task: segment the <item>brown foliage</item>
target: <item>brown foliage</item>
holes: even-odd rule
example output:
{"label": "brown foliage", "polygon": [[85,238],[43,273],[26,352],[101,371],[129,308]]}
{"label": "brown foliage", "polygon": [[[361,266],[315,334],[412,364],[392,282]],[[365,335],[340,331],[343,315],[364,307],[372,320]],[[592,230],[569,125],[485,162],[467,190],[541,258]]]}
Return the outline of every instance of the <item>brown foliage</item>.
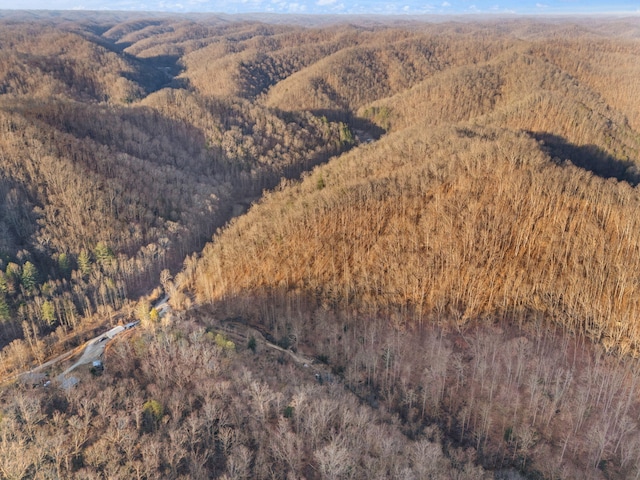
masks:
{"label": "brown foliage", "polygon": [[[231,214],[237,201],[247,202],[286,177],[292,177],[350,146],[341,140],[341,126],[304,113],[286,115],[238,98],[207,99],[170,81],[180,70],[172,53],[178,38],[200,44],[182,48],[182,52],[204,47],[207,36],[239,34],[245,30],[248,38],[269,33],[258,26],[199,27],[189,22],[135,22],[112,28],[84,23],[4,22],[0,42],[3,46],[0,73],[0,202],[0,269],[6,284],[0,293],[3,345],[20,335],[23,320],[36,324],[43,335],[61,324],[74,329],[77,321],[74,311],[85,317],[100,309],[119,308],[126,296],[135,296],[153,286],[163,268],[178,268],[186,254],[198,249]],[[6,275],[9,262],[21,269],[27,260],[36,265],[39,277],[20,286],[20,274]],[[40,313],[43,302],[51,297],[55,308],[52,321],[49,307],[46,323]],[[120,43],[132,42],[136,28],[143,28],[126,55]],[[155,56],[151,50],[163,47],[169,50]],[[117,89],[128,84],[129,94]],[[167,84],[175,87],[156,91]]]}
{"label": "brown foliage", "polygon": [[[413,132],[386,138],[380,145],[345,156],[340,161],[317,170],[300,185],[273,194],[244,218],[238,220],[205,250],[195,287],[203,299],[212,300],[246,289],[284,286],[309,292],[334,303],[352,305],[364,312],[407,307],[418,321],[433,314],[456,319],[457,325],[478,317],[526,316],[528,311],[542,312],[572,332],[583,332],[598,340],[612,338],[614,346],[625,345],[625,353],[637,350],[636,285],[627,275],[638,240],[630,233],[636,230],[637,194],[627,183],[606,181],[574,167],[553,165],[532,139],[500,130],[442,129],[416,140]],[[322,177],[325,187],[317,191],[318,177]]]}
{"label": "brown foliage", "polygon": [[[218,347],[210,334],[199,328],[191,330],[183,327],[179,330],[159,330],[156,338],[132,338],[130,343],[120,343],[110,350],[107,369],[100,377],[83,376],[79,386],[65,390],[54,386],[25,391],[17,387],[5,390],[0,401],[0,473],[4,478],[41,477],[68,478],[232,478],[363,478],[429,475],[433,478],[453,478],[468,479],[489,478],[482,468],[473,466],[472,456],[463,461],[445,455],[433,428],[414,441],[403,435],[399,418],[360,404],[354,396],[337,385],[319,385],[308,369],[279,361],[272,355],[263,355],[258,364],[249,349],[231,354]],[[449,448],[449,455],[458,453],[456,449]]]}
{"label": "brown foliage", "polygon": [[[532,22],[312,28],[207,19],[121,19],[115,14],[94,22],[4,23],[0,39],[0,247],[2,255],[0,307],[5,343],[19,337],[2,353],[4,373],[43,358],[51,344],[38,337],[57,328],[75,329],[81,316],[98,312],[105,317],[178,264],[235,211],[284,178],[290,179],[361,141],[357,148],[268,195],[246,215],[219,232],[198,261],[192,256],[175,279],[174,305],[190,305],[192,299],[257,323],[282,345],[318,354],[362,401],[386,408],[370,411],[341,388],[317,385],[283,358],[272,379],[243,356],[233,357],[203,331],[167,331],[114,348],[115,368],[100,379],[100,393],[85,381],[78,390],[8,394],[4,397],[0,471],[3,477],[266,478],[480,477],[486,473],[472,464],[473,451],[487,467],[533,469],[547,476],[627,477],[638,474],[636,369],[591,352],[585,337],[599,342],[599,351],[634,357],[640,353],[637,193],[640,146],[637,83],[637,25],[632,21]],[[470,449],[440,448],[433,422],[453,441]],[[431,327],[432,322],[459,332],[455,335]],[[499,323],[505,331],[474,328]],[[389,135],[368,146],[383,128]]]}

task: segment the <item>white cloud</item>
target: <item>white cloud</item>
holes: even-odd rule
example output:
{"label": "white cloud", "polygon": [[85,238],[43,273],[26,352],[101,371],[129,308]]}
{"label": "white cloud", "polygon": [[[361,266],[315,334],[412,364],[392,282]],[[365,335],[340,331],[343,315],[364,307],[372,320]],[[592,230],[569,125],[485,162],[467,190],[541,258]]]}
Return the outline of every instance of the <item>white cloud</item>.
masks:
{"label": "white cloud", "polygon": [[293,2],[295,3],[289,3],[287,7],[288,12],[291,13],[301,13],[305,11],[306,11],[306,5],[305,5]]}
{"label": "white cloud", "polygon": [[[115,10],[182,11],[224,11],[228,13],[240,13],[250,11],[268,11],[284,13],[367,13],[390,14],[419,14],[437,11],[444,14],[459,13],[510,13],[517,2],[501,0],[424,0],[420,2],[416,0],[353,0],[349,2],[344,0],[118,0],[0,0],[0,10],[3,4],[20,3],[23,8],[45,8],[98,10],[102,9]],[[581,12],[606,10],[610,12],[619,11],[626,14],[639,15],[638,0],[619,0],[608,7],[600,0],[557,0],[553,3],[549,0],[533,0],[525,6],[522,2],[518,10],[524,9],[528,12],[548,13],[564,5],[561,10]],[[602,7],[584,7],[585,3],[593,4],[598,3]]]}

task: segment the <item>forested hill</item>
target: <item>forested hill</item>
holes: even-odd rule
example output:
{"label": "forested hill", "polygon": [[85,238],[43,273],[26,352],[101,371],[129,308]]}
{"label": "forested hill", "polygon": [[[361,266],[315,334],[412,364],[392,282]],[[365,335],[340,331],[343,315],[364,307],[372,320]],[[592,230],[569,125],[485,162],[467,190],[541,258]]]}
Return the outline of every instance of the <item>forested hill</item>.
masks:
{"label": "forested hill", "polygon": [[[531,478],[638,478],[640,451],[637,358],[640,354],[640,227],[637,213],[640,208],[640,24],[637,18],[404,21],[385,19],[236,18],[124,14],[4,12],[0,17],[0,267],[1,375],[6,378],[77,344],[99,326],[140,318],[145,328],[114,344],[103,376],[83,378],[77,389],[10,387],[0,394],[0,478],[482,478],[525,475]],[[174,322],[150,309],[148,293],[160,282],[171,298]]]}
{"label": "forested hill", "polygon": [[[273,55],[244,58],[243,68],[253,71],[256,82],[242,94],[269,106],[292,112],[309,111],[387,132],[377,142],[360,146],[307,174],[301,183],[285,184],[216,236],[182,283],[213,316],[243,319],[269,330],[280,342],[324,359],[361,397],[380,399],[404,419],[406,428],[420,429],[426,410],[454,444],[474,446],[478,461],[490,469],[513,465],[534,478],[633,478],[638,474],[637,421],[630,418],[640,411],[635,395],[640,338],[639,226],[640,107],[637,77],[640,60],[637,21],[594,24],[514,22],[501,24],[447,24],[375,29],[354,33],[337,26],[345,46],[336,51],[330,38],[308,48],[327,51],[320,60],[284,71],[271,67]],[[591,395],[599,377],[605,379],[598,394]],[[419,397],[423,409],[411,405]]]}
{"label": "forested hill", "polygon": [[[228,91],[216,95],[198,87],[186,58],[212,44],[234,43],[238,46],[276,35],[263,25],[217,21],[202,25],[182,19],[140,20],[111,24],[111,16],[83,17],[78,22],[49,16],[41,20],[23,21],[5,20],[0,31],[0,240],[0,318],[4,325],[0,337],[4,345],[23,336],[25,329],[45,334],[58,328],[74,330],[83,319],[99,311],[102,317],[155,286],[160,270],[180,267],[186,254],[200,249],[209,236],[230,217],[232,211],[248,204],[266,188],[276,187],[282,177],[293,177],[353,145],[348,125],[335,123],[306,112],[282,112]],[[222,67],[208,82],[219,85],[227,70]],[[19,364],[28,361],[29,353],[24,353]]]}
{"label": "forested hill", "polygon": [[[540,313],[574,332],[582,332],[626,353],[640,348],[636,315],[639,283],[629,280],[638,256],[637,220],[640,147],[636,74],[640,50],[637,40],[615,37],[585,26],[512,23],[490,36],[485,25],[438,25],[419,28],[367,30],[357,34],[336,26],[345,46],[336,52],[332,41],[315,42],[313,49],[329,49],[322,59],[293,73],[277,73],[264,83],[257,101],[290,112],[323,111],[388,133],[375,144],[361,146],[309,174],[303,182],[270,195],[260,205],[234,223],[206,249],[193,282],[201,299],[211,301],[235,293],[280,287],[372,312],[401,309],[408,322],[443,315],[463,323],[472,318]],[[269,72],[276,71],[265,58],[257,64]]]}

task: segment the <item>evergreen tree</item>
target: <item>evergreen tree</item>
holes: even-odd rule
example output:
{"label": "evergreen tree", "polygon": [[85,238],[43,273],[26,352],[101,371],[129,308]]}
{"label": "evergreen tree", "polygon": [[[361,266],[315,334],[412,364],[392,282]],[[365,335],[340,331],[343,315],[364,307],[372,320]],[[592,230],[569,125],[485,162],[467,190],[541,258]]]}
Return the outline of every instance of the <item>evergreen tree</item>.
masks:
{"label": "evergreen tree", "polygon": [[114,258],[114,254],[112,250],[108,247],[106,243],[101,241],[96,246],[94,250],[94,254],[96,261],[100,264],[104,264],[110,262]]}
{"label": "evergreen tree", "polygon": [[8,285],[6,276],[4,272],[0,271],[0,294],[6,294],[8,290]]}
{"label": "evergreen tree", "polygon": [[32,290],[36,285],[38,281],[38,272],[35,266],[29,261],[28,261],[23,265],[21,278],[22,284],[27,291]]}
{"label": "evergreen tree", "polygon": [[79,269],[83,276],[88,276],[91,272],[92,268],[90,255],[84,248],[80,253],[77,260]]}
{"label": "evergreen tree", "polygon": [[70,271],[71,267],[69,258],[67,254],[63,252],[58,255],[57,261],[58,267],[62,275],[66,276]]}
{"label": "evergreen tree", "polygon": [[9,320],[10,320],[11,314],[9,306],[4,294],[0,293],[0,322],[5,322]]}
{"label": "evergreen tree", "polygon": [[341,122],[339,125],[340,130],[339,131],[340,137],[340,141],[343,146],[352,146],[355,142],[352,132],[347,124]]}
{"label": "evergreen tree", "polygon": [[55,307],[52,302],[47,300],[42,304],[41,311],[42,320],[46,322],[51,326],[55,321]]}

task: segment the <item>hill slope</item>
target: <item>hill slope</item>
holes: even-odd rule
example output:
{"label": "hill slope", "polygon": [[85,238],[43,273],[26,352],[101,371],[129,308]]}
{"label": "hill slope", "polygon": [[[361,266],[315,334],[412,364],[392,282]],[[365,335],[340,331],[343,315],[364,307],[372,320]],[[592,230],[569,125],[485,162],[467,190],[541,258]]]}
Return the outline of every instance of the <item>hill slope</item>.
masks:
{"label": "hill slope", "polygon": [[[303,113],[286,114],[256,105],[240,97],[208,98],[175,79],[181,70],[174,50],[180,42],[202,42],[189,48],[202,48],[210,36],[224,37],[232,27],[214,19],[201,27],[182,19],[142,20],[113,25],[111,15],[77,22],[49,19],[24,22],[6,20],[0,36],[0,169],[1,183],[0,244],[0,346],[25,336],[25,330],[47,334],[62,326],[62,331],[73,330],[99,310],[100,318],[153,287],[162,269],[178,269],[187,253],[200,249],[212,232],[264,191],[352,146],[341,137],[348,127]],[[49,354],[49,347],[41,346],[21,359],[21,363]],[[156,56],[148,52],[149,48],[165,49]],[[141,48],[149,34],[154,44]],[[174,32],[165,38],[163,31]]]}
{"label": "hill slope", "polygon": [[[391,83],[390,72],[402,73],[389,59],[391,50],[406,52],[404,69],[421,65],[416,54],[380,33],[377,46],[350,46],[294,74],[269,89],[262,101],[280,108],[361,117],[390,132],[374,143],[362,146],[312,171],[300,184],[285,184],[216,236],[204,251],[196,269],[184,277],[186,287],[221,318],[238,316],[268,329],[281,343],[324,358],[361,395],[377,395],[416,429],[421,423],[407,405],[411,396],[423,391],[432,419],[443,424],[450,437],[476,446],[486,467],[517,466],[550,478],[597,478],[601,475],[625,479],[638,473],[619,445],[638,442],[622,425],[625,421],[590,396],[593,367],[620,381],[603,387],[627,413],[640,407],[629,395],[637,379],[630,363],[601,363],[601,351],[638,357],[639,348],[637,260],[640,240],[637,234],[639,135],[631,120],[638,105],[632,98],[622,109],[620,99],[636,66],[632,41],[607,38],[588,28],[541,25],[535,35],[522,36],[520,24],[498,40],[472,43],[473,34],[442,41],[413,80]],[[576,69],[573,54],[582,59],[594,41],[600,50],[623,51],[627,56],[605,88],[597,73],[613,65],[602,56],[589,57],[591,68]],[[532,373],[529,384],[505,384],[521,347],[549,374]],[[559,387],[538,398],[536,382]],[[429,341],[441,337],[440,355],[433,354]],[[549,47],[540,32],[563,39]],[[549,347],[524,347],[543,338]],[[496,355],[504,349],[505,363],[498,365]],[[593,340],[601,346],[576,342],[575,338]],[[434,325],[458,332],[442,334]],[[494,375],[488,378],[484,370],[490,363]],[[555,357],[556,369],[543,355]],[[473,440],[464,434],[471,427]]]}

